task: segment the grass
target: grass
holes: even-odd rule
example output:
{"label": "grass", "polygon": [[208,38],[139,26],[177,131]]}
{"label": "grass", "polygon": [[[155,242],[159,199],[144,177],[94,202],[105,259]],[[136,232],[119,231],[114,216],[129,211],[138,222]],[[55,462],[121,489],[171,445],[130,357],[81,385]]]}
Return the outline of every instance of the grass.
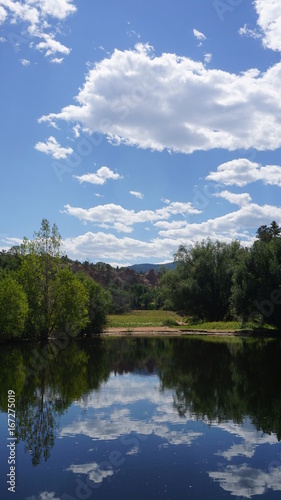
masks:
{"label": "grass", "polygon": [[241,322],[237,321],[218,321],[214,322],[191,322],[181,328],[182,329],[186,329],[186,328],[190,329],[211,330],[237,330],[241,328]]}
{"label": "grass", "polygon": [[171,311],[155,310],[150,311],[148,310],[139,311],[135,310],[130,312],[119,315],[108,315],[108,326],[110,327],[129,328],[151,326],[151,327],[162,326],[175,325],[179,322],[182,321],[182,317],[176,313]]}
{"label": "grass", "polygon": [[[125,328],[129,329],[140,327],[174,326],[182,330],[219,330],[217,331],[248,330],[257,329],[257,325],[252,323],[247,323],[242,326],[240,321],[195,322],[190,318],[184,318],[175,312],[171,311],[155,310],[136,310],[118,315],[108,315],[108,327]],[[263,325],[263,329],[273,330],[274,328],[268,325]],[[184,321],[184,325],[178,326]]]}

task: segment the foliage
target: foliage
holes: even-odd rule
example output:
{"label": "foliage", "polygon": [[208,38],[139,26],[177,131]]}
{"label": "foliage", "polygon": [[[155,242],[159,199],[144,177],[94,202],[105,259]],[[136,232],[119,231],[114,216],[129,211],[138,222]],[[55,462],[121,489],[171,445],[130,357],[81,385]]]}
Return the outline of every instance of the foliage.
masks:
{"label": "foliage", "polygon": [[83,273],[79,273],[77,276],[83,285],[88,294],[87,311],[88,316],[89,320],[86,326],[82,329],[82,333],[88,336],[94,333],[101,333],[104,329],[107,323],[107,316],[111,303],[111,296],[110,292],[101,287],[101,286]]}
{"label": "foliage", "polygon": [[101,286],[85,276],[84,280],[68,266],[68,261],[62,258],[60,251],[61,237],[55,224],[51,228],[47,219],[43,219],[40,230],[34,234],[34,239],[30,240],[24,237],[23,244],[13,252],[16,264],[16,271],[5,255],[0,286],[0,336],[4,339],[19,337],[24,330],[25,338],[40,340],[46,340],[51,336],[57,336],[63,333],[75,336],[83,331],[88,335],[94,332],[100,332],[106,323],[106,317],[110,302],[110,294],[103,290]]}
{"label": "foliage", "polygon": [[169,271],[163,275],[160,285],[160,287],[167,303],[171,304],[173,309],[195,316],[201,319],[207,319],[210,321],[222,320],[229,315],[229,300],[232,283],[232,278],[238,257],[242,250],[239,243],[235,241],[230,244],[222,243],[218,241],[214,243],[209,240],[196,244],[188,250],[185,246],[180,246],[178,251],[175,255],[175,259],[178,263],[176,271]]}
{"label": "foliage", "polygon": [[23,331],[28,312],[28,304],[26,295],[23,290],[22,286],[13,278],[10,275],[0,277],[0,334],[3,339],[11,339],[16,337],[20,337]]}

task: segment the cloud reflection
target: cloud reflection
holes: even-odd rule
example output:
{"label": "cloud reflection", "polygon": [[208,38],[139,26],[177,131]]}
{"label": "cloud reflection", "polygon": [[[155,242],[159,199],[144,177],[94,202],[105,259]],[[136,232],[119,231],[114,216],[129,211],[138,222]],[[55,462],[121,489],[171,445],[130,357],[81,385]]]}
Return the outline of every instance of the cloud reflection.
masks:
{"label": "cloud reflection", "polygon": [[232,495],[241,496],[246,498],[250,498],[254,495],[263,495],[267,490],[271,489],[274,491],[281,491],[281,463],[279,466],[270,468],[268,472],[262,470],[249,467],[246,463],[239,466],[233,465],[227,466],[223,471],[209,472],[209,477],[219,482],[221,487],[226,491],[231,493]]}

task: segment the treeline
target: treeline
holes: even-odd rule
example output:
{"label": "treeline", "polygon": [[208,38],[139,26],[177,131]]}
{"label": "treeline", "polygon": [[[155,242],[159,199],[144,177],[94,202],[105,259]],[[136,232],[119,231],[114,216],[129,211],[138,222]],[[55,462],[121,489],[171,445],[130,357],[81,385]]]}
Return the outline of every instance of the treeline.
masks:
{"label": "treeline", "polygon": [[14,249],[0,261],[0,339],[5,340],[12,340],[18,338],[37,340],[45,340],[51,336],[65,334],[74,337],[80,334],[90,335],[102,331],[105,325],[111,299],[110,294],[83,272],[74,273],[63,261],[60,251],[61,237],[55,224],[51,229],[48,220],[43,219],[39,230],[31,241],[25,238],[22,245]]}
{"label": "treeline", "polygon": [[161,292],[164,308],[177,310],[200,319],[211,321],[234,319],[240,319],[244,322],[249,321],[256,322],[260,325],[265,323],[281,327],[281,229],[274,220],[270,226],[263,225],[257,231],[257,239],[250,248],[243,248],[237,240],[228,244],[217,241],[213,242],[208,240],[195,244],[191,249],[181,245],[175,255],[177,266],[176,271],[168,271],[162,277],[159,284],[159,293]]}

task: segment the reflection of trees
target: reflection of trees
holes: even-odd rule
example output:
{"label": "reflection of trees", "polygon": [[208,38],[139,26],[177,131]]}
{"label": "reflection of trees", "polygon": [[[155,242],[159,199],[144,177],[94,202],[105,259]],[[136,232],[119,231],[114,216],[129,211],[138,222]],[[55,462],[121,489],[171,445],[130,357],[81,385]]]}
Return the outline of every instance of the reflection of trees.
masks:
{"label": "reflection of trees", "polygon": [[25,449],[30,452],[34,467],[43,459],[47,460],[53,447],[60,417],[74,400],[87,398],[91,390],[98,390],[102,382],[107,380],[110,372],[124,373],[133,371],[144,374],[158,372],[163,390],[171,388],[174,392],[174,404],[180,416],[184,416],[188,411],[202,419],[207,417],[209,421],[233,420],[240,423],[245,416],[250,416],[257,429],[268,433],[275,432],[281,440],[281,397],[281,366],[280,362],[281,346],[279,341],[250,341],[235,339],[230,342],[211,342],[200,339],[172,338],[163,339],[157,338],[123,338],[74,342],[60,349],[52,343],[42,347],[22,346],[3,346],[0,355],[0,409],[7,412],[7,390],[12,389],[16,392],[17,430],[18,441],[25,441]]}
{"label": "reflection of trees", "polygon": [[159,374],[163,389],[174,389],[174,404],[180,416],[184,416],[188,411],[202,419],[207,417],[210,422],[214,420],[219,421],[231,419],[239,424],[246,415],[250,416],[257,429],[268,433],[275,432],[281,440],[281,401],[280,397],[281,387],[281,367],[280,360],[281,350],[280,341],[254,341],[241,340],[228,343],[224,342],[215,343],[198,340],[181,339],[174,343],[173,353],[169,364],[163,366]]}
{"label": "reflection of trees", "polygon": [[[79,398],[94,388],[98,388],[101,382],[108,377],[105,352],[100,343],[96,342],[93,352],[89,347],[88,352],[76,343],[71,343],[66,349],[60,349],[52,343],[41,347],[34,348],[30,347],[20,350],[16,347],[4,349],[1,353],[0,362],[2,361],[1,382],[8,381],[1,384],[0,395],[1,408],[7,412],[7,387],[16,391],[16,431],[17,439],[25,442],[25,451],[29,451],[34,466],[38,465],[44,456],[45,462],[49,457],[55,441],[55,433],[59,425],[59,418],[75,399]],[[95,373],[94,377],[88,377],[91,372]]]}

